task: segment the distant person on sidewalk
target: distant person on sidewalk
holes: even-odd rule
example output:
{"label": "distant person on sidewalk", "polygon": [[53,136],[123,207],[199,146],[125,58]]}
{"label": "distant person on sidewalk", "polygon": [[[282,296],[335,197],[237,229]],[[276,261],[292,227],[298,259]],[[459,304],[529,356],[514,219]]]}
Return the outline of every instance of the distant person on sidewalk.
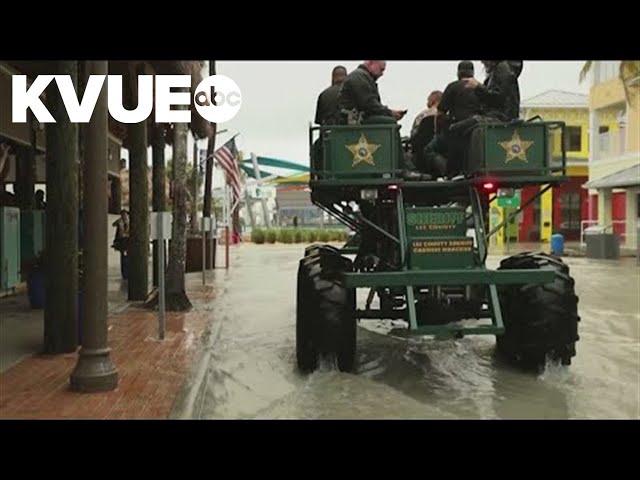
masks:
{"label": "distant person on sidewalk", "polygon": [[124,279],[128,279],[128,249],[130,228],[129,215],[128,210],[122,209],[120,218],[113,223],[112,226],[116,227],[115,238],[111,247],[120,252],[121,260],[121,274]]}
{"label": "distant person on sidewalk", "polygon": [[39,189],[35,192],[35,209],[40,210],[44,210],[46,209],[45,194],[43,190]]}

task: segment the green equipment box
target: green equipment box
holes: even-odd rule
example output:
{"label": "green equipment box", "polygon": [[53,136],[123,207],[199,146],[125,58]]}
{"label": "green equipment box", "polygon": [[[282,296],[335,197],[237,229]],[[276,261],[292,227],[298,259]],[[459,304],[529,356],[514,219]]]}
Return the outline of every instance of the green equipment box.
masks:
{"label": "green equipment box", "polygon": [[485,176],[501,176],[529,174],[544,176],[550,174],[551,162],[551,155],[548,140],[550,133],[548,124],[531,122],[513,125],[507,124],[486,124],[478,127],[472,132],[469,149],[469,166],[471,172],[479,173]]}
{"label": "green equipment box", "polygon": [[373,125],[337,126],[326,127],[321,130],[321,137],[323,141],[323,160],[320,168],[322,177],[326,179],[333,179],[366,177],[393,178],[399,168],[402,151],[399,132],[400,125],[394,124]]}
{"label": "green equipment box", "polygon": [[20,281],[20,209],[12,207],[0,207],[0,290],[6,290],[15,287]]}

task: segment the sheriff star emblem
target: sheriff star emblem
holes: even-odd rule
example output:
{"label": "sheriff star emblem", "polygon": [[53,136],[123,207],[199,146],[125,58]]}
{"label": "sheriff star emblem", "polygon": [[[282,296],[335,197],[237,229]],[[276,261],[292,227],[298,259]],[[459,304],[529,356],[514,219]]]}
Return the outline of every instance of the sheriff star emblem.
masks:
{"label": "sheriff star emblem", "polygon": [[527,163],[526,151],[532,146],[534,142],[530,141],[522,140],[519,135],[517,129],[513,134],[513,135],[510,141],[499,142],[499,145],[506,151],[506,157],[505,164],[512,160],[519,159]]}
{"label": "sheriff star emblem", "polygon": [[352,167],[364,162],[365,163],[371,165],[375,165],[373,155],[381,145],[369,143],[364,134],[361,134],[358,143],[344,146],[353,153],[353,160]]}

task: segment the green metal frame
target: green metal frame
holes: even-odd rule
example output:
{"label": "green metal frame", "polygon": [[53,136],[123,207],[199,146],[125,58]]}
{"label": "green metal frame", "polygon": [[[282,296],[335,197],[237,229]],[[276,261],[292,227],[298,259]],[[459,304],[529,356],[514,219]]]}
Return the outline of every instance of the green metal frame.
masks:
{"label": "green metal frame", "polygon": [[[497,289],[497,285],[528,284],[544,284],[553,281],[554,273],[549,267],[536,270],[490,270],[485,267],[488,240],[499,228],[486,232],[483,206],[478,193],[485,183],[491,182],[502,188],[520,188],[526,185],[547,185],[512,215],[514,216],[551,187],[566,181],[566,154],[563,143],[561,163],[555,166],[546,160],[538,172],[502,170],[497,174],[489,171],[477,172],[475,176],[457,181],[425,182],[405,181],[397,177],[396,164],[392,162],[392,168],[382,174],[382,170],[374,175],[359,174],[347,175],[334,175],[326,169],[328,145],[324,144],[322,157],[311,173],[312,202],[354,230],[378,235],[397,246],[400,258],[399,270],[371,272],[349,272],[343,274],[346,288],[403,288],[407,306],[403,309],[383,310],[371,309],[369,300],[365,310],[355,310],[354,315],[360,319],[403,318],[409,323],[408,334],[433,335],[439,338],[461,337],[465,335],[486,334],[499,335],[505,332]],[[463,268],[409,269],[409,241],[405,216],[405,204],[408,197],[410,205],[438,205],[437,201],[456,199],[471,207],[475,233],[474,264]],[[490,318],[491,325],[464,326],[458,323],[442,325],[419,325],[416,309],[416,287],[462,287],[472,285],[486,285],[488,289],[488,306],[480,318]],[[360,202],[362,189],[376,189],[387,200],[394,201],[398,236],[354,211],[348,205],[348,201]],[[313,133],[319,130],[321,141],[326,142],[325,131],[354,129],[350,126],[310,127],[309,136],[310,146],[313,153]],[[359,253],[358,246],[349,241],[340,251],[346,255]],[[564,137],[564,124],[557,122],[537,122],[547,128],[561,128]],[[548,151],[546,134],[542,151]],[[380,125],[380,129],[389,129],[390,125]],[[367,125],[368,129],[379,127]],[[484,128],[495,128],[493,124]]]}

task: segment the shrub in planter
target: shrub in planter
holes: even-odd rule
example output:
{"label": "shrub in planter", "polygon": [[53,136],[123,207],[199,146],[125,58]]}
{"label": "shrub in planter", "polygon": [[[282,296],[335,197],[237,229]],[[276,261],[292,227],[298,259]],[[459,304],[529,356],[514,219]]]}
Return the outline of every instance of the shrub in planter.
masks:
{"label": "shrub in planter", "polygon": [[294,236],[294,242],[296,243],[300,243],[305,241],[305,236],[303,231],[299,229],[295,229],[293,236]]}
{"label": "shrub in planter", "polygon": [[278,233],[278,241],[282,243],[289,244],[293,242],[293,232],[289,229],[281,229]]}
{"label": "shrub in planter", "polygon": [[257,244],[262,244],[265,242],[266,236],[264,229],[256,228],[252,230],[251,235],[251,241]]}
{"label": "shrub in planter", "polygon": [[316,242],[318,239],[318,233],[316,230],[312,229],[310,230],[308,230],[307,235],[306,241],[310,243]]}
{"label": "shrub in planter", "polygon": [[329,242],[331,238],[330,233],[328,230],[323,230],[325,229],[321,230],[318,236],[319,241],[324,242]]}
{"label": "shrub in planter", "polygon": [[266,232],[266,239],[267,243],[271,243],[272,244],[276,242],[277,236],[277,231],[274,229],[268,229]]}
{"label": "shrub in planter", "polygon": [[332,241],[341,241],[342,239],[342,231],[337,229],[334,229],[330,231],[331,242]]}

